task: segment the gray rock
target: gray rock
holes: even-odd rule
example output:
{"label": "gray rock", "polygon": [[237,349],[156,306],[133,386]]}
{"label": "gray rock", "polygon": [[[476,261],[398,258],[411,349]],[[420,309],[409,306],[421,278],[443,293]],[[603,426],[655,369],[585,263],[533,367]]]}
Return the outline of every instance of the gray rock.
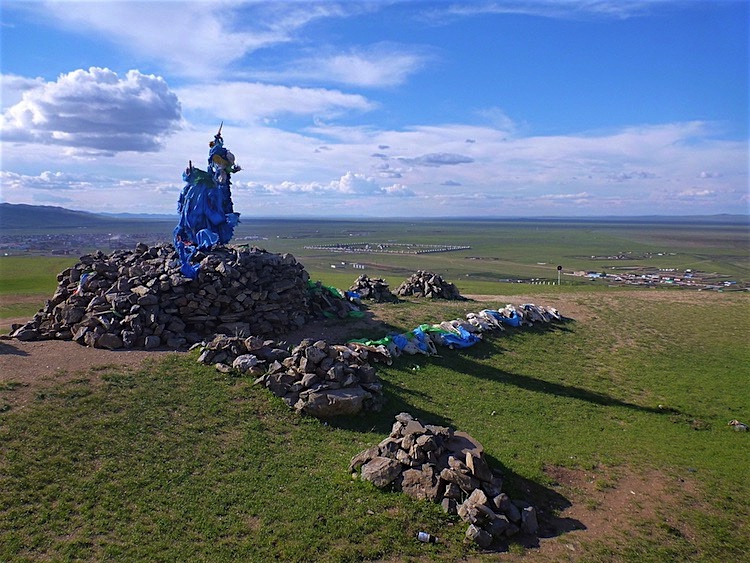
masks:
{"label": "gray rock", "polygon": [[492,535],[486,531],[477,526],[473,524],[468,527],[465,536],[468,540],[478,544],[481,548],[488,548],[492,543]]}
{"label": "gray rock", "polygon": [[249,354],[242,354],[244,355],[237,356],[232,363],[232,367],[238,370],[243,373],[247,372],[258,365],[259,361],[255,355]]}
{"label": "gray rock", "polygon": [[363,480],[370,481],[377,487],[382,488],[392,483],[400,474],[403,466],[398,462],[392,459],[378,456],[363,465],[361,475]]}
{"label": "gray rock", "polygon": [[533,506],[528,506],[523,509],[521,513],[521,530],[525,533],[531,535],[536,535],[539,528],[535,510]]}
{"label": "gray rock", "polygon": [[309,396],[309,401],[302,410],[307,414],[321,418],[326,418],[345,415],[351,415],[356,414],[362,411],[364,400],[373,396],[363,389],[357,387],[336,390],[320,393],[314,393]]}
{"label": "gray rock", "polygon": [[367,449],[354,456],[351,460],[349,466],[349,471],[355,471],[359,470],[362,465],[370,461],[379,455],[379,449],[376,445],[372,447]]}
{"label": "gray rock", "polygon": [[492,481],[493,475],[484,457],[475,455],[471,450],[466,453],[466,465],[474,476],[478,478],[479,480],[487,483]]}
{"label": "gray rock", "polygon": [[506,493],[502,493],[493,499],[493,503],[499,512],[507,516],[510,521],[514,523],[521,523],[521,514],[518,508],[510,499]]}
{"label": "gray rock", "polygon": [[121,338],[113,334],[109,333],[103,333],[96,341],[97,347],[102,348],[113,350],[118,349],[123,347],[123,342]]}
{"label": "gray rock", "polygon": [[507,517],[503,515],[497,515],[489,524],[487,530],[493,537],[498,538],[506,534],[511,525]]}
{"label": "gray rock", "polygon": [[157,349],[161,344],[161,340],[158,336],[150,335],[145,338],[144,347],[146,350]]}
{"label": "gray rock", "polygon": [[420,469],[409,469],[403,472],[401,486],[403,492],[409,496],[416,499],[421,500],[437,501],[439,496],[440,488],[439,476],[433,467],[427,465]]}
{"label": "gray rock", "polygon": [[22,341],[29,341],[37,339],[39,336],[39,332],[38,330],[22,327],[12,333],[11,336],[12,337]]}

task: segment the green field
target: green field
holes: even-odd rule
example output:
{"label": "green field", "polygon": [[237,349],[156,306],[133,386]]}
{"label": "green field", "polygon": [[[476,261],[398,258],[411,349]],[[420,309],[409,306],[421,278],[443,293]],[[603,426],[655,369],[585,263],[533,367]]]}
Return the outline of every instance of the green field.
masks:
{"label": "green field", "polygon": [[[465,294],[485,295],[478,301],[446,303],[413,299],[368,307],[384,332],[452,318],[484,308],[529,300],[556,307],[572,320],[549,329],[511,330],[463,351],[443,351],[439,357],[401,357],[391,366],[377,366],[388,399],[383,412],[327,422],[298,416],[250,379],[224,375],[197,363],[193,355],[177,355],[130,370],[108,365],[37,384],[31,404],[15,409],[13,396],[23,390],[12,374],[0,374],[0,561],[73,560],[417,561],[498,560],[498,553],[483,553],[463,542],[464,524],[432,505],[352,479],[346,470],[350,457],[386,437],[396,412],[408,411],[427,422],[450,425],[482,441],[490,463],[503,471],[510,496],[529,499],[541,509],[543,526],[576,510],[584,529],[548,534],[539,549],[512,544],[499,560],[664,561],[744,561],[750,553],[750,433],[733,432],[726,423],[734,418],[750,423],[750,303],[746,292],[704,292],[662,289],[632,290],[587,283],[556,286],[499,283],[492,278],[512,271],[527,276],[543,263],[586,268],[586,256],[630,250],[673,253],[674,267],[713,268],[747,278],[748,258],[743,229],[703,231],[690,240],[685,226],[668,234],[625,226],[587,230],[571,226],[543,232],[495,229],[490,241],[477,224],[448,232],[397,234],[394,224],[329,224],[326,233],[298,223],[292,240],[270,237],[260,245],[273,252],[294,252],[315,278],[346,288],[360,272],[331,270],[332,256],[302,249],[310,240],[339,242],[355,230],[376,241],[412,237],[415,242],[471,244],[468,255],[502,258],[481,269],[457,252],[409,257],[373,255],[383,275],[394,286],[417,268],[439,271]],[[34,287],[40,300],[55,290],[54,274],[71,262],[40,259],[0,270],[0,293],[5,308],[28,298],[20,289]],[[414,537],[422,529],[441,537],[438,544],[420,544]],[[572,484],[557,478],[562,470],[586,477]],[[635,501],[619,508],[609,501],[620,493]],[[375,326],[360,336],[383,337]],[[353,321],[351,332],[364,329]]]}

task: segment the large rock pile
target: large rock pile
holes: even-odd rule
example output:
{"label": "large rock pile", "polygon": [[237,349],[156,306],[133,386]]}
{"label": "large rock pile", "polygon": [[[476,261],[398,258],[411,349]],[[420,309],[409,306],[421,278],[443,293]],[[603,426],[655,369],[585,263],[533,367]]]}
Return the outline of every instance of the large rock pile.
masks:
{"label": "large rock pile", "polygon": [[419,270],[399,285],[396,291],[396,296],[411,296],[431,298],[451,300],[464,300],[455,285],[444,280],[440,275]]}
{"label": "large rock pile", "polygon": [[374,369],[367,360],[391,360],[383,348],[384,355],[378,354],[377,350],[355,344],[345,345],[329,345],[326,341],[306,339],[290,351],[285,349],[283,344],[253,336],[246,338],[219,335],[202,346],[198,361],[207,364],[214,364],[220,371],[227,372],[234,370],[242,374],[260,376],[254,382],[264,386],[298,412],[321,418],[355,414],[364,411],[380,411],[384,401],[382,385]]}
{"label": "large rock pile", "polygon": [[387,283],[382,278],[369,278],[366,274],[362,274],[356,279],[354,283],[348,290],[357,294],[360,298],[374,301],[378,303],[398,301],[398,297],[392,293]]}
{"label": "large rock pile", "polygon": [[152,247],[140,243],[133,251],[121,250],[106,256],[100,252],[83,256],[77,264],[58,275],[58,287],[51,300],[25,325],[15,327],[10,336],[23,340],[48,339],[72,339],[84,345],[111,349],[168,347],[174,349],[201,341],[205,336],[217,334],[275,336],[300,328],[312,315],[308,287],[309,275],[291,254],[278,255],[255,248],[218,247],[209,253],[197,253],[195,259],[201,265],[196,279],[189,279],[180,274],[180,262],[171,244]]}
{"label": "large rock pile", "polygon": [[483,547],[488,547],[495,541],[502,541],[521,532],[530,535],[537,535],[538,527],[535,508],[523,501],[512,501],[502,490],[502,477],[491,470],[484,457],[482,446],[468,434],[445,427],[423,424],[406,412],[397,415],[390,435],[377,445],[363,451],[352,458],[349,468],[353,473],[381,488],[394,487],[414,498],[440,502],[446,512],[459,515],[468,525],[466,537]]}

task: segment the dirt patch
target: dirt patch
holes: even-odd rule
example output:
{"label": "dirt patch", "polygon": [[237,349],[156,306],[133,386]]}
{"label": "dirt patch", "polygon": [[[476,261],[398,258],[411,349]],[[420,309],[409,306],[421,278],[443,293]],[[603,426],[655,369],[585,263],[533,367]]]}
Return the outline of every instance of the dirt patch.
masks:
{"label": "dirt patch", "polygon": [[100,380],[96,373],[108,367],[113,367],[137,369],[143,366],[146,361],[160,358],[168,354],[179,353],[172,351],[146,351],[140,350],[114,351],[85,347],[71,341],[52,340],[25,342],[13,339],[0,340],[0,409],[21,409],[32,401],[41,390],[85,377],[89,378],[91,384],[96,385]]}
{"label": "dirt patch", "polygon": [[[535,487],[529,493],[540,508],[540,538],[537,546],[530,546],[521,556],[511,553],[501,554],[502,561],[576,561],[590,554],[587,545],[597,542],[616,550],[618,544],[655,526],[672,528],[690,541],[695,535],[684,523],[672,516],[687,496],[694,497],[697,486],[689,479],[675,477],[653,469],[641,471],[625,467],[612,469],[601,467],[591,470],[574,469],[552,466],[544,469],[554,484],[546,492]],[[555,506],[555,499],[566,498],[566,506]]]}

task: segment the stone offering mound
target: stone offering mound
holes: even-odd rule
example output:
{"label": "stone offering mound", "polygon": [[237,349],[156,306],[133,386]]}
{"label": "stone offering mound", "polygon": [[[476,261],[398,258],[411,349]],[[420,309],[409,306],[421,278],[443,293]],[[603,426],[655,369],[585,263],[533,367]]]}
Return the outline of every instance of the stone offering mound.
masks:
{"label": "stone offering mound", "polygon": [[100,252],[83,256],[77,264],[59,274],[57,290],[42,310],[23,326],[13,326],[11,336],[23,340],[58,339],[73,340],[88,346],[112,349],[128,348],[151,349],[161,347],[176,349],[199,342],[216,334],[268,336],[281,335],[302,326],[332,301],[330,297],[322,305],[309,291],[309,275],[291,254],[274,254],[255,248],[218,246],[209,253],[197,252],[193,260],[200,265],[195,279],[186,278],[180,271],[181,264],[173,245],[148,246],[140,243],[134,250],[119,250],[107,256]]}
{"label": "stone offering mound", "polygon": [[378,303],[398,301],[398,297],[392,293],[387,283],[382,278],[369,278],[366,274],[362,274],[356,279],[354,283],[349,289],[349,291],[358,294],[360,298],[374,301]]}
{"label": "stone offering mound", "polygon": [[356,344],[342,345],[332,345],[323,340],[306,339],[289,351],[282,343],[253,336],[246,338],[219,335],[202,346],[198,361],[205,364],[213,364],[222,372],[236,371],[241,374],[259,376],[254,382],[264,386],[299,413],[322,418],[356,414],[362,411],[379,411],[384,403],[383,388],[375,369],[367,360],[382,361],[387,358]]}
{"label": "stone offering mound", "polygon": [[407,296],[424,297],[432,299],[461,300],[466,300],[460,294],[458,289],[455,285],[444,280],[440,275],[420,270],[401,283],[396,290],[396,296]]}
{"label": "stone offering mound", "polygon": [[363,451],[352,458],[349,470],[380,488],[393,487],[416,499],[441,503],[446,512],[458,515],[467,525],[466,538],[485,548],[496,542],[502,542],[519,533],[533,536],[538,533],[536,509],[523,500],[512,501],[502,490],[502,477],[490,468],[484,457],[482,446],[468,434],[446,427],[424,424],[407,413],[396,414],[391,434],[377,445]]}

